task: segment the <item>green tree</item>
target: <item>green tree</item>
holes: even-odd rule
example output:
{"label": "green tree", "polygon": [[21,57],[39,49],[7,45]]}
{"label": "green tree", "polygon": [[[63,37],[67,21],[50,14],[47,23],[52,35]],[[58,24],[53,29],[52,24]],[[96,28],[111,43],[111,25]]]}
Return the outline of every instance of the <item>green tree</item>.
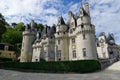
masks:
{"label": "green tree", "polygon": [[18,31],[13,28],[9,27],[7,27],[7,31],[2,35],[2,41],[0,42],[7,43],[14,45],[17,52],[19,52],[20,47],[21,49],[22,37],[22,31]]}
{"label": "green tree", "polygon": [[6,31],[6,25],[8,25],[4,18],[4,17],[0,12],[0,40],[1,42],[1,38],[2,34]]}
{"label": "green tree", "polygon": [[38,30],[43,30],[44,26],[43,24],[39,23],[35,23],[35,28]]}
{"label": "green tree", "polygon": [[24,24],[25,23],[21,22],[17,24],[15,28],[15,30],[20,31],[24,31],[25,29]]}

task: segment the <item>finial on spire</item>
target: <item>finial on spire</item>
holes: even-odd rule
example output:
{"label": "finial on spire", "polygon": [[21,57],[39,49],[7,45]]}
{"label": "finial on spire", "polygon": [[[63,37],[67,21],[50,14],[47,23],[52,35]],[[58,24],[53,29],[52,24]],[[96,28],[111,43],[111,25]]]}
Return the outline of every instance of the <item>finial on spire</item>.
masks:
{"label": "finial on spire", "polygon": [[83,1],[81,0],[81,8],[83,5]]}

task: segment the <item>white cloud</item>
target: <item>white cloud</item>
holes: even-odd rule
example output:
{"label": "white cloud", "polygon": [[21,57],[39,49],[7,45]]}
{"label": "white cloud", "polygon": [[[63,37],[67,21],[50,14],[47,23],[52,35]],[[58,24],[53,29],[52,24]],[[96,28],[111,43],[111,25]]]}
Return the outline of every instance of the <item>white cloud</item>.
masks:
{"label": "white cloud", "polygon": [[96,32],[98,33],[103,32],[110,33],[114,33],[115,35],[115,36],[117,43],[119,43],[120,45],[120,38],[118,38],[118,35],[120,35],[120,24],[119,26],[120,20],[120,15],[119,17],[120,13],[119,9],[120,11],[120,7],[119,3],[120,5],[120,0],[90,0],[89,2],[91,6],[91,12],[92,22],[95,24],[96,28]]}
{"label": "white cloud", "polygon": [[[23,22],[27,23],[31,20],[29,19],[35,19],[35,21],[45,24],[52,25],[57,23],[57,21],[58,17],[62,15],[66,21],[68,17],[67,12],[69,11],[73,11],[74,14],[78,13],[79,9],[81,4],[72,0],[70,0],[68,4],[66,4],[65,5],[64,0],[0,0],[0,11],[5,17],[9,23],[14,22]],[[96,33],[99,34],[101,32],[111,33],[111,32],[115,34],[116,41],[120,44],[120,38],[118,38],[120,34],[120,27],[119,29],[120,17],[120,0],[87,0],[90,4],[91,8],[90,6],[92,22],[96,27]]]}
{"label": "white cloud", "polygon": [[[29,19],[28,21],[30,21],[30,19],[37,19],[38,19],[38,18],[42,20],[41,22],[42,24],[42,21],[49,22],[48,23],[48,25],[52,25],[54,22],[54,21],[50,23],[50,22],[47,21],[50,21],[48,17],[52,18],[51,17],[50,15],[49,17],[49,13],[51,15],[56,19],[58,17],[54,16],[58,14],[58,11],[55,7],[57,6],[54,6],[58,4],[56,3],[61,3],[61,1],[51,0],[11,0],[13,1],[9,0],[0,0],[0,11],[5,17],[9,23],[16,22],[27,22],[26,19]],[[48,6],[48,8],[44,8],[47,6]],[[47,19],[45,18],[47,15]]]}

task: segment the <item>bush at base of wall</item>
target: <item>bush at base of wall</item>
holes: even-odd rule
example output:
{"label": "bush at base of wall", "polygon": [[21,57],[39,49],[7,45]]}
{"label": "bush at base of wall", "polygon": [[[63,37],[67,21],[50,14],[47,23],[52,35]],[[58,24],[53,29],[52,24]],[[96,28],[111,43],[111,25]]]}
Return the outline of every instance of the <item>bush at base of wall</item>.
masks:
{"label": "bush at base of wall", "polygon": [[6,57],[0,55],[0,61],[4,62],[7,61],[12,61],[12,58]]}
{"label": "bush at base of wall", "polygon": [[25,62],[27,63],[23,62],[25,63],[14,62],[10,62],[2,63],[0,64],[1,66],[1,68],[6,69],[12,69],[21,71],[36,72],[47,72],[58,73],[56,72],[61,73],[65,72],[64,73],[70,72],[81,73],[85,73],[94,72],[100,70],[100,66],[98,61],[96,60],[81,60],[77,61],[65,61],[49,62]]}

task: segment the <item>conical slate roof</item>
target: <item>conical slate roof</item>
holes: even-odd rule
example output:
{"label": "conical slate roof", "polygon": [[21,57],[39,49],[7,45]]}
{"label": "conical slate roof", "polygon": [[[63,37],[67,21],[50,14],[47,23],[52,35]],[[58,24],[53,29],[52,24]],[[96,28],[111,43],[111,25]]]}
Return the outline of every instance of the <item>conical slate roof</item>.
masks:
{"label": "conical slate roof", "polygon": [[86,11],[85,11],[83,7],[79,8],[82,10],[83,14],[84,17],[86,15],[89,16]]}
{"label": "conical slate roof", "polygon": [[65,25],[65,23],[63,17],[62,16],[58,18],[58,25]]}
{"label": "conical slate roof", "polygon": [[47,37],[53,37],[55,32],[56,32],[56,28],[54,26],[52,27],[51,27],[47,35],[49,36]]}

